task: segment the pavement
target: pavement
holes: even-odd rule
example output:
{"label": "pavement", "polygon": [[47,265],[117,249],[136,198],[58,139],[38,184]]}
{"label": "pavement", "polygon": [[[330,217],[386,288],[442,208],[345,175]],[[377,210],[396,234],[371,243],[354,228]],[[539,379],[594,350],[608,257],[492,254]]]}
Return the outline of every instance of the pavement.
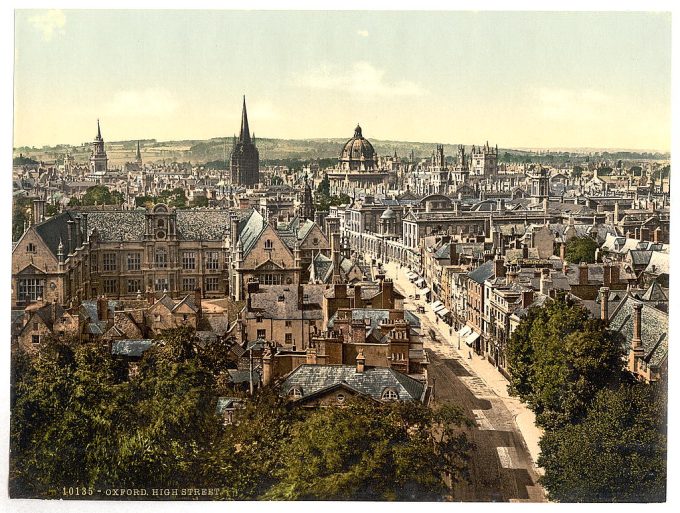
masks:
{"label": "pavement", "polygon": [[[454,488],[455,499],[466,501],[505,501],[538,502],[545,501],[544,491],[537,482],[542,470],[536,466],[542,430],[535,426],[535,416],[526,406],[507,392],[508,381],[496,368],[483,357],[473,353],[450,327],[437,317],[426,301],[407,298],[415,293],[415,287],[406,276],[406,270],[393,263],[384,265],[388,277],[392,278],[397,288],[406,298],[404,307],[415,312],[419,306],[425,306],[425,313],[416,313],[421,319],[424,345],[430,359],[428,373],[435,386],[434,397],[436,402],[449,402],[460,405],[467,415],[476,422],[477,426],[470,434],[477,447],[474,452],[471,468],[472,479],[468,485],[460,484]],[[437,335],[436,341],[431,340],[427,333],[431,327]]]}

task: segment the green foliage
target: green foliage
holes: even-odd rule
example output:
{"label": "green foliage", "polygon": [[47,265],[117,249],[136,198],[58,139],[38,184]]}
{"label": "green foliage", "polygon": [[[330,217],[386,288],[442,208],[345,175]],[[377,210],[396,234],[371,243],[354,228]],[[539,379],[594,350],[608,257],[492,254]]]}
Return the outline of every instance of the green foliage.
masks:
{"label": "green foliage", "polygon": [[265,386],[237,414],[236,423],[226,426],[216,412],[217,396],[223,392],[219,379],[233,362],[228,359],[229,342],[221,341],[206,347],[199,343],[192,329],[165,330],[139,362],[137,376],[129,378],[126,364],[111,356],[108,345],[51,340],[43,342],[35,358],[18,351],[13,357],[12,372],[10,462],[10,493],[12,497],[58,498],[64,486],[103,488],[220,488],[219,498],[245,500],[264,498],[322,498],[441,499],[447,492],[444,476],[457,480],[467,476],[467,454],[472,447],[460,427],[468,423],[457,409],[446,407],[434,411],[418,404],[385,404],[361,400],[344,409],[329,408],[310,411],[295,407]]}
{"label": "green foliage", "polygon": [[587,236],[582,237],[574,237],[568,241],[567,240],[565,251],[565,258],[568,262],[577,264],[582,262],[591,263],[595,263],[595,252],[598,247],[597,241]]}
{"label": "green foliage", "polygon": [[209,201],[207,197],[205,196],[195,196],[192,201],[191,204],[192,207],[205,207],[209,206]]}
{"label": "green foliage", "polygon": [[590,403],[599,390],[617,385],[621,379],[623,367],[623,351],[620,337],[605,329],[602,321],[591,318],[587,310],[564,298],[560,298],[539,309],[530,310],[530,314],[522,321],[509,340],[507,350],[508,369],[512,376],[510,391],[516,394],[534,410],[539,424],[547,428],[553,428],[577,421],[585,416]]}
{"label": "green foliage", "polygon": [[279,482],[264,496],[269,499],[289,500],[439,500],[447,492],[443,476],[450,476],[454,481],[464,477],[468,450],[472,447],[458,427],[465,423],[460,411],[448,406],[434,412],[420,405],[397,403],[384,405],[363,399],[355,399],[344,408],[325,408],[314,411],[302,422],[297,423],[292,429],[292,441],[283,456],[283,465],[278,472]]}
{"label": "green foliage", "polygon": [[40,163],[39,162],[29,157],[26,157],[22,155],[17,156],[19,157],[14,157],[13,160],[13,166],[33,165],[37,165]]}
{"label": "green foliage", "polygon": [[581,177],[583,172],[583,168],[580,166],[574,166],[571,173],[573,177],[577,178]]}
{"label": "green foliage", "polygon": [[23,196],[15,196],[13,200],[12,217],[12,240],[17,242],[24,232],[24,229],[30,222],[32,214],[31,210],[32,202],[30,198]]}
{"label": "green foliage", "polygon": [[654,386],[640,383],[622,386],[614,390],[603,390],[598,393],[590,410],[583,422],[546,433],[541,442],[541,454],[538,463],[546,471],[541,481],[548,491],[551,500],[565,502],[664,502],[666,493],[666,432],[665,409],[663,398],[655,393]]}
{"label": "green foliage", "polygon": [[106,186],[100,185],[89,187],[80,201],[80,205],[86,206],[95,205],[121,205],[124,200],[123,195],[118,191],[111,192]]}
{"label": "green foliage", "polygon": [[325,172],[324,177],[317,187],[317,194],[322,196],[326,196],[326,197],[330,196],[330,182],[327,172],[326,174]]}
{"label": "green foliage", "polygon": [[174,188],[176,189],[162,191],[160,195],[156,196],[144,195],[146,196],[137,196],[135,199],[135,205],[138,207],[144,207],[148,208],[159,203],[164,203],[171,207],[180,208],[186,208],[187,204],[187,200],[184,189],[180,188]]}

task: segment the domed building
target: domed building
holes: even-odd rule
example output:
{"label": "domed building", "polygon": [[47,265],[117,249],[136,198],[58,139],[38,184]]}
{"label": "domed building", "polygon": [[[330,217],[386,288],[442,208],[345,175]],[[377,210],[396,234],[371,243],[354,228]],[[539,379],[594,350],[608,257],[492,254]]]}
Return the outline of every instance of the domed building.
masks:
{"label": "domed building", "polygon": [[357,125],[354,132],[354,136],[346,142],[343,146],[338,159],[338,165],[327,173],[330,183],[330,191],[332,195],[346,194],[352,196],[362,193],[386,192],[388,187],[390,172],[379,167],[376,153],[371,143],[363,137],[361,126]]}
{"label": "domed building", "polygon": [[339,166],[342,170],[351,171],[369,171],[375,169],[375,151],[371,143],[363,137],[361,128],[358,123],[353,137],[346,142],[341,152],[339,159]]}

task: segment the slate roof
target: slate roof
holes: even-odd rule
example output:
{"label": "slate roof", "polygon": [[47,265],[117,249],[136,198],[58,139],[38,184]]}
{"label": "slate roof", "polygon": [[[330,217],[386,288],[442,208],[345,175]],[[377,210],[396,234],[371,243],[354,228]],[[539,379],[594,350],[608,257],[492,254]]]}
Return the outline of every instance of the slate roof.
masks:
{"label": "slate roof", "polygon": [[272,319],[311,319],[318,320],[323,318],[323,313],[321,308],[325,286],[320,284],[305,284],[303,288],[303,294],[307,295],[308,299],[304,304],[304,308],[301,312],[298,308],[298,289],[296,285],[275,285],[263,287],[257,292],[250,294],[251,302],[250,310],[247,314],[247,318],[253,318],[257,311],[263,318]]}
{"label": "slate roof", "polygon": [[468,277],[472,280],[479,284],[482,284],[488,279],[494,275],[494,262],[491,260],[489,260],[472,271],[468,272]]}
{"label": "slate roof", "polygon": [[[652,366],[660,366],[667,357],[668,349],[668,314],[649,304],[642,302],[641,340],[644,351],[644,359]],[[619,305],[611,317],[609,323],[610,330],[623,334],[625,340],[624,347],[626,351],[630,351],[633,332],[633,305],[640,302],[627,295]]]}
{"label": "slate roof", "polygon": [[88,235],[96,229],[101,241],[141,241],[144,237],[145,226],[146,220],[145,209],[130,211],[95,211],[87,212]]}
{"label": "slate roof", "polygon": [[141,339],[137,340],[121,340],[112,342],[112,346],[111,353],[118,356],[139,357],[154,344],[154,341],[150,339]]}
{"label": "slate roof", "polygon": [[66,248],[68,239],[67,220],[74,220],[73,216],[70,211],[67,211],[47,219],[40,223],[35,225],[35,230],[40,237],[45,243],[53,255],[57,257],[57,251],[60,240],[62,241],[65,247],[64,253],[68,252]]}
{"label": "slate roof", "polygon": [[248,254],[257,241],[266,226],[266,224],[261,214],[255,210],[252,210],[249,216],[239,222],[239,240],[243,247],[243,252],[244,256]]}
{"label": "slate roof", "polygon": [[647,266],[650,260],[652,255],[652,251],[642,250],[629,250],[628,255],[629,253],[630,259],[634,266]]}
{"label": "slate roof", "polygon": [[669,254],[654,251],[651,256],[648,264],[645,270],[645,273],[649,273],[657,275],[664,274],[669,274]]}
{"label": "slate roof", "polygon": [[178,236],[183,239],[190,240],[224,240],[227,236],[230,224],[230,212],[226,210],[214,210],[178,210],[176,213],[176,225]]}
{"label": "slate roof", "polygon": [[640,299],[644,301],[655,302],[664,302],[668,301],[668,295],[658,283],[655,281],[652,283],[641,297]]}
{"label": "slate roof", "polygon": [[[250,383],[250,370],[227,369],[227,371],[230,377],[230,381],[235,384]],[[257,384],[260,380],[260,371],[256,369],[253,369],[252,374],[253,383]]]}
{"label": "slate roof", "polygon": [[303,399],[340,384],[345,384],[360,393],[378,400],[382,400],[382,395],[386,388],[393,388],[398,394],[400,400],[407,401],[421,400],[425,391],[425,385],[414,379],[393,369],[380,367],[366,367],[362,373],[356,372],[356,366],[344,365],[319,365],[303,364],[288,375],[281,387],[282,396],[287,396],[291,390],[295,387],[301,390]]}

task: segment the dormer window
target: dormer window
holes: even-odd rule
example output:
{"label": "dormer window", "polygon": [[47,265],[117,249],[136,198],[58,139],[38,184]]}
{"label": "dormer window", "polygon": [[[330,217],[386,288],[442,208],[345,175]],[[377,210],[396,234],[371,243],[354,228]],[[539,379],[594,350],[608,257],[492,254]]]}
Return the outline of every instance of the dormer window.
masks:
{"label": "dormer window", "polygon": [[392,388],[386,388],[382,395],[382,400],[391,401],[398,400],[399,396],[396,390]]}
{"label": "dormer window", "polygon": [[302,389],[299,387],[294,387],[289,391],[288,395],[294,400],[299,399],[303,397]]}

